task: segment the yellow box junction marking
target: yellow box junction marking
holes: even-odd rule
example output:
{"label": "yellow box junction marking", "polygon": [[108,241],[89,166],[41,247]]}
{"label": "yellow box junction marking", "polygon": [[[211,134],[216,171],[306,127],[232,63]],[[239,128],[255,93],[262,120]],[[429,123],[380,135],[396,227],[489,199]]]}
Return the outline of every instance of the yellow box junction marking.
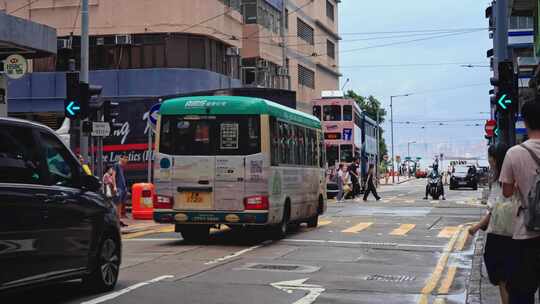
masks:
{"label": "yellow box junction marking", "polygon": [[410,231],[415,228],[416,225],[414,224],[401,224],[400,227],[395,229],[391,232],[390,231],[390,235],[403,236],[407,234]]}
{"label": "yellow box junction marking", "polygon": [[457,267],[453,266],[448,269],[446,276],[441,283],[441,285],[438,291],[438,294],[442,294],[444,295],[448,294],[449,291],[456,275]]}
{"label": "yellow box junction marking", "polygon": [[[459,233],[455,233],[463,230],[463,225],[459,225],[461,226],[456,227],[453,235],[448,243],[444,249],[443,253],[439,259],[437,264],[432,274],[424,287],[421,291],[421,295],[418,303],[423,304],[427,304],[430,295],[436,287],[443,273],[449,258],[449,256],[453,249],[455,245],[459,235]],[[451,281],[447,284],[451,285]]]}
{"label": "yellow box junction marking", "polygon": [[445,227],[439,232],[438,237],[441,238],[450,238],[452,237],[458,232],[459,228],[460,227],[452,226],[448,226],[446,227]]}
{"label": "yellow box junction marking", "polygon": [[151,234],[160,233],[174,232],[175,228],[172,224],[171,226],[162,227],[162,228],[146,230],[138,232],[130,233],[122,236],[123,239],[131,239]]}
{"label": "yellow box junction marking", "polygon": [[319,221],[318,225],[321,226],[323,226],[328,225],[332,223],[332,221],[328,220],[319,220]]}
{"label": "yellow box junction marking", "polygon": [[347,233],[357,233],[367,228],[372,225],[372,222],[362,222],[364,223],[360,223],[342,231],[342,232]]}

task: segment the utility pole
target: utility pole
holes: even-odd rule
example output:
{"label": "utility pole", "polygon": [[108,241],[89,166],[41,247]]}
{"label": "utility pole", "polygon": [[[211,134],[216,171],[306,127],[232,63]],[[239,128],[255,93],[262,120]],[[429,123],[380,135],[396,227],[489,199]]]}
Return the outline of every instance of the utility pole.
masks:
{"label": "utility pole", "polygon": [[381,161],[380,160],[380,110],[382,109],[378,108],[377,110],[376,117],[377,131],[376,129],[377,143],[377,147],[376,166],[376,177],[377,175],[376,183],[378,186],[379,180],[380,171],[379,169]]}
{"label": "utility pole", "polygon": [[[89,84],[89,27],[88,4],[88,0],[81,0],[81,56],[80,79],[81,83]],[[86,161],[88,157],[88,138],[83,132],[83,126],[85,119],[80,121],[80,153]]]}

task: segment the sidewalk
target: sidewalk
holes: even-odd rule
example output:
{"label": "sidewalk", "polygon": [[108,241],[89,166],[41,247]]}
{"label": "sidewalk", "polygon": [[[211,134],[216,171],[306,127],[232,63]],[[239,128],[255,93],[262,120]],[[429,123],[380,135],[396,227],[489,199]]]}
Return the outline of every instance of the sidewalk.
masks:
{"label": "sidewalk", "polygon": [[[467,297],[466,304],[493,304],[500,303],[499,288],[491,284],[489,280],[483,259],[483,254],[486,234],[483,232],[479,232],[473,244],[473,252],[474,252],[471,271],[467,285]],[[536,303],[539,303],[538,294],[535,297]]]}
{"label": "sidewalk", "polygon": [[153,231],[162,229],[172,225],[155,223],[153,220],[142,220],[132,219],[131,214],[127,214],[128,218],[124,218],[121,220],[129,226],[125,227],[122,227],[121,230],[122,235],[126,235],[131,234],[148,231]]}

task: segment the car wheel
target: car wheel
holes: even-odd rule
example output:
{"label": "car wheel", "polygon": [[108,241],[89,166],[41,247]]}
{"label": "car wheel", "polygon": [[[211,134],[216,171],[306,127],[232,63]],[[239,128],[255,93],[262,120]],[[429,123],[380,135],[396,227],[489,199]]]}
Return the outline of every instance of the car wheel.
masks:
{"label": "car wheel", "polygon": [[209,237],[210,233],[210,228],[209,226],[187,225],[182,228],[181,233],[184,240],[190,243],[198,243],[207,241]]}
{"label": "car wheel", "polygon": [[102,242],[97,255],[97,264],[92,273],[83,279],[83,285],[88,289],[97,292],[109,291],[114,289],[118,279],[120,264],[120,248],[119,241],[114,238],[107,236]]}

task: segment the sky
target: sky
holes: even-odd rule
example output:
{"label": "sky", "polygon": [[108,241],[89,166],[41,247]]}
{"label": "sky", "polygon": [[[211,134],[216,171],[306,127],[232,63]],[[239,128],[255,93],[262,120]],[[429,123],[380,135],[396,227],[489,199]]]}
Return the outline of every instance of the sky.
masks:
{"label": "sky", "polygon": [[[410,1],[383,0],[373,1],[343,0],[340,5],[340,58],[341,86],[345,85],[344,90],[352,90],[364,96],[373,95],[381,101],[386,110],[390,113],[390,96],[411,93],[408,97],[393,98],[395,155],[406,156],[409,144],[411,155],[433,160],[434,155],[442,153],[448,156],[474,156],[485,157],[487,147],[484,137],[484,122],[489,116],[489,80],[491,74],[485,52],[493,46],[487,31],[488,24],[483,14],[489,2],[485,1],[455,0],[451,1],[416,0]],[[387,144],[390,151],[390,114],[383,125]],[[426,38],[430,39],[402,44],[371,48],[367,47]],[[401,65],[405,64],[434,64],[438,65],[380,67],[380,65]],[[479,65],[481,67],[466,68],[454,63],[467,63]],[[449,30],[454,32],[425,33],[426,30]],[[468,30],[468,33],[456,33],[455,30]],[[437,122],[449,121],[440,126]],[[430,37],[447,35],[436,39]]]}

